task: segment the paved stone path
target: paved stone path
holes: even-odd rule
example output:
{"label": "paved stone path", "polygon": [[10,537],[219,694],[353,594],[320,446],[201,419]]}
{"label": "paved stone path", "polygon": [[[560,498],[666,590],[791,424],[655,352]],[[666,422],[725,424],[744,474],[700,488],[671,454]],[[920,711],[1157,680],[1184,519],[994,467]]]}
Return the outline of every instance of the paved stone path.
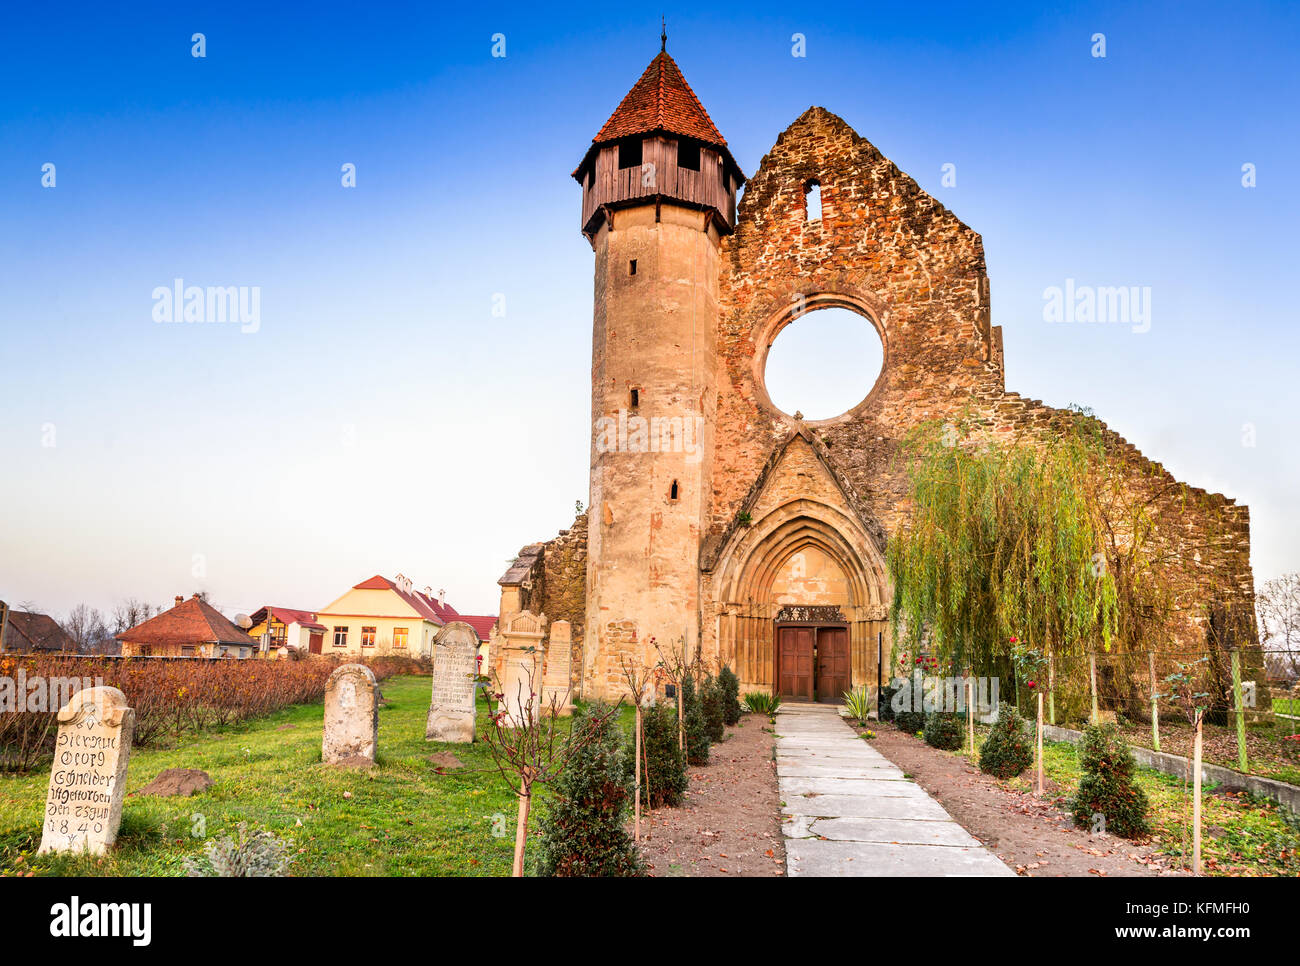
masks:
{"label": "paved stone path", "polygon": [[850,728],[830,705],[788,704],[778,709],[776,750],[779,788],[783,803],[787,872],[791,876],[1009,876],[1015,874],[957,823],[933,798]]}

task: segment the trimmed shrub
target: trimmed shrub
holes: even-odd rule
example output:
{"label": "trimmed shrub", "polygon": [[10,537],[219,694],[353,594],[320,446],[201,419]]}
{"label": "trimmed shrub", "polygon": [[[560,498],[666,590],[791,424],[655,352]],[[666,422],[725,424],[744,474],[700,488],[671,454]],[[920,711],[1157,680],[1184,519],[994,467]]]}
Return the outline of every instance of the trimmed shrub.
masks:
{"label": "trimmed shrub", "polygon": [[917,710],[901,710],[894,713],[893,720],[897,728],[905,732],[913,735],[923,731],[925,725],[926,713],[918,708]]}
{"label": "trimmed shrub", "polygon": [[1147,795],[1137,784],[1134,776],[1136,761],[1115,725],[1093,725],[1085,728],[1080,748],[1081,779],[1070,805],[1076,825],[1090,827],[1096,814],[1104,816],[1106,831],[1127,838],[1138,838],[1149,834]]}
{"label": "trimmed shrub", "polygon": [[717,680],[709,676],[702,687],[701,700],[701,707],[707,734],[711,743],[721,742],[725,737],[724,697]]}
{"label": "trimmed shrub", "polygon": [[964,743],[961,719],[957,714],[941,712],[931,712],[926,715],[923,731],[926,743],[933,747],[944,750],[959,750]]}
{"label": "trimmed shrub", "polygon": [[742,712],[739,696],[740,683],[738,678],[729,666],[724,665],[721,669],[718,678],[718,683],[722,693],[724,721],[726,725],[734,726],[739,722]]}
{"label": "trimmed shrub", "polygon": [[693,676],[689,674],[684,677],[680,698],[683,707],[687,760],[690,765],[701,766],[708,764],[710,739],[699,695],[696,689]]}
{"label": "trimmed shrub", "polygon": [[555,793],[540,824],[539,875],[597,877],[642,875],[644,870],[633,841],[623,822],[631,803],[631,790],[626,781],[629,766],[619,745],[617,725],[608,705],[597,703],[574,713],[570,742],[580,736],[586,742],[574,752],[553,788]]}
{"label": "trimmed shrub", "polygon": [[998,717],[980,748],[979,759],[980,770],[1001,779],[1015,777],[1031,765],[1033,756],[1030,738],[1026,731],[1023,718],[1013,706],[1007,703],[1000,703]]}
{"label": "trimmed shrub", "polygon": [[894,712],[892,706],[892,699],[898,688],[892,684],[886,684],[881,686],[878,702],[878,720],[882,722],[894,720]]}
{"label": "trimmed shrub", "polygon": [[[679,747],[676,708],[664,701],[642,711],[643,739],[643,782],[644,800],[650,808],[679,805],[687,787],[686,756]],[[635,742],[635,736],[629,734],[625,748],[626,772],[627,780],[632,780]]]}

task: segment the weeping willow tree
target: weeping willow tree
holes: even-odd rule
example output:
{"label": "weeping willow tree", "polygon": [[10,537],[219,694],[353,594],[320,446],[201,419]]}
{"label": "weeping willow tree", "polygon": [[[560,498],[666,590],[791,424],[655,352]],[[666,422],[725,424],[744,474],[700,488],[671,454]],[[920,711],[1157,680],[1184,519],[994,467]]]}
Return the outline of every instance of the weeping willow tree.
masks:
{"label": "weeping willow tree", "polygon": [[894,587],[891,615],[894,642],[915,653],[925,634],[937,652],[958,667],[989,668],[995,659],[1009,657],[1014,637],[1047,654],[1077,653],[1100,644],[1108,650],[1119,626],[1117,584],[1107,563],[1105,521],[1098,497],[1097,473],[1105,454],[1092,420],[1070,412],[1058,432],[1028,441],[972,440],[952,425],[925,424],[909,436],[900,451],[909,479],[911,521],[888,542],[887,561]]}

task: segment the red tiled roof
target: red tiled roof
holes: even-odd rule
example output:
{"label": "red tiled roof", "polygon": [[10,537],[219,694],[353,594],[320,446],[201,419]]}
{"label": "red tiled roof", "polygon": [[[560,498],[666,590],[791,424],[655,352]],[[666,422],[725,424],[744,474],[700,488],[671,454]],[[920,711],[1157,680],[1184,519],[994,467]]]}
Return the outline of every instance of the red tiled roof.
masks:
{"label": "red tiled roof", "polygon": [[8,625],[3,634],[5,648],[12,653],[36,651],[76,651],[76,643],[51,616],[43,614],[10,610],[8,614]]}
{"label": "red tiled roof", "polygon": [[256,625],[267,619],[268,612],[285,625],[296,623],[304,627],[315,630],[326,630],[325,626],[317,621],[315,612],[270,605],[265,605],[251,616],[252,623]]}
{"label": "red tiled roof", "polygon": [[439,614],[437,609],[429,598],[419,592],[405,592],[393,581],[381,575],[377,575],[356,585],[352,589],[391,590],[412,607],[421,617],[439,625],[447,622]]}
{"label": "red tiled roof", "polygon": [[219,643],[257,646],[257,642],[205,601],[196,595],[116,636],[117,640],[137,644],[192,644]]}
{"label": "red tiled roof", "polygon": [[466,623],[473,627],[479,638],[480,642],[488,642],[492,630],[498,619],[495,615],[478,616],[474,615],[461,615],[457,619]]}
{"label": "red tiled roof", "polygon": [[721,147],[727,143],[688,84],[674,60],[662,50],[652,61],[640,78],[593,139],[594,144],[639,134],[661,131],[688,137]]}

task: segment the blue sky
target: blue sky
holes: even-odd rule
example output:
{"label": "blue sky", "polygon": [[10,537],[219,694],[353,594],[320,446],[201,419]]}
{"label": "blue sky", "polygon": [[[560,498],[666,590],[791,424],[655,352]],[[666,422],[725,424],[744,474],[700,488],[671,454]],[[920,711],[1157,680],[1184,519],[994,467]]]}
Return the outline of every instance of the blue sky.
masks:
{"label": "blue sky", "polygon": [[[370,574],[404,572],[469,613],[494,611],[497,578],[520,545],[552,536],[587,496],[592,252],[578,232],[579,188],[568,176],[595,132],[657,51],[660,11],[602,5],[313,5],[295,10],[225,3],[14,7],[0,36],[0,307],[5,363],[0,444],[0,596],[62,614],[81,600],[104,609],[128,594],[159,602],[203,588],[228,612],[270,603],[317,609]],[[1251,504],[1257,580],[1300,568],[1296,275],[1297,50],[1300,16],[1286,4],[1002,4],[819,4],[810,12],[761,2],[744,6],[665,5],[671,52],[749,174],[783,129],[812,103],[835,111],[984,237],[996,323],[1004,327],[1008,388],[1053,404],[1083,403],[1181,478]],[[259,328],[155,324],[152,291],[178,277],[193,285],[260,288]],[[1151,328],[1044,323],[1043,290],[1070,279],[1081,285],[1150,287]],[[206,58],[191,57],[192,33],[205,33]],[[1106,58],[1089,55],[1095,32],[1106,34]],[[341,187],[342,164],[356,165],[356,188]],[[791,56],[793,33],[806,36],[806,57]],[[1240,184],[1245,163],[1256,165],[1257,187]],[[56,187],[41,186],[43,164],[55,164]],[[491,57],[496,33],[506,36],[506,57]],[[943,164],[955,164],[956,186],[941,184]]]}

